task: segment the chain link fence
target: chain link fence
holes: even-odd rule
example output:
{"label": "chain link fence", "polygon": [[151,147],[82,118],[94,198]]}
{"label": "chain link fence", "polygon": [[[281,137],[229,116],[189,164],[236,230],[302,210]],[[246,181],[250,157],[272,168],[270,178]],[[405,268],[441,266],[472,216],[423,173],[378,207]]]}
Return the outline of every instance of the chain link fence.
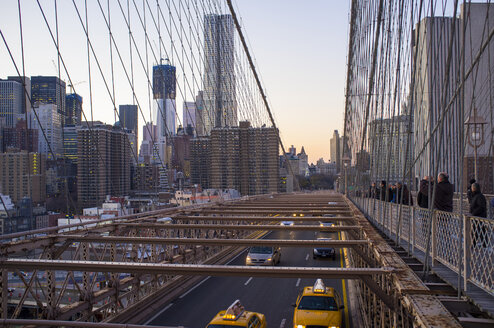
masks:
{"label": "chain link fence", "polygon": [[494,220],[468,216],[453,212],[433,211],[415,206],[402,205],[386,202],[371,198],[355,197],[350,197],[356,206],[377,226],[390,237],[405,245],[413,253],[416,249],[424,252],[428,251],[433,263],[436,261],[444,265],[458,274],[461,267],[461,274],[466,277],[463,289],[467,290],[467,282],[470,282],[494,296]]}

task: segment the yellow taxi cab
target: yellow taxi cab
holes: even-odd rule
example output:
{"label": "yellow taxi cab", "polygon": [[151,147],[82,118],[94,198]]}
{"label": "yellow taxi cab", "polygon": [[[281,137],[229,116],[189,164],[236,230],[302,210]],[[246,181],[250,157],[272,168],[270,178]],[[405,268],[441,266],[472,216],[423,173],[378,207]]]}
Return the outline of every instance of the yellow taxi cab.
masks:
{"label": "yellow taxi cab", "polygon": [[264,314],[246,311],[240,301],[236,300],[227,310],[221,311],[215,316],[207,326],[207,328],[221,328],[232,327],[255,328],[267,328],[266,320]]}
{"label": "yellow taxi cab", "polygon": [[292,305],[295,307],[293,321],[293,327],[298,328],[319,327],[338,328],[342,327],[342,311],[344,308],[338,293],[331,287],[326,287],[321,279],[317,279],[314,286],[305,287],[298,297],[296,303]]}

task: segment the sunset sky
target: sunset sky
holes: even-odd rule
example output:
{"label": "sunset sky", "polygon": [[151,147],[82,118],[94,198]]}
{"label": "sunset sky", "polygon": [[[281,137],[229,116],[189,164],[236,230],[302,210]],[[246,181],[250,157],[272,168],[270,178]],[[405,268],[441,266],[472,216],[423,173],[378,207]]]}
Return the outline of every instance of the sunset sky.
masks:
{"label": "sunset sky", "polygon": [[[312,163],[320,158],[329,159],[329,141],[334,129],[342,130],[343,126],[344,98],[349,8],[349,1],[312,0],[308,1],[286,0],[235,0],[236,7],[253,54],[286,148],[293,144],[299,150],[303,145]],[[93,112],[90,106],[85,35],[72,1],[58,1],[60,45],[61,52],[76,90],[84,99],[83,109],[87,119],[101,120],[113,124],[116,119],[109,91],[105,88],[96,63],[91,66],[93,86]],[[57,75],[57,52],[36,1],[21,1],[26,75]],[[107,82],[111,81],[108,40],[108,32],[96,1],[90,1],[88,5],[91,40],[96,51],[100,56],[99,60]],[[17,1],[4,1],[0,15],[0,26],[22,75],[22,66]],[[115,97],[117,106],[132,102],[132,93],[117,58],[115,58]],[[117,2],[111,2],[112,27],[117,44],[128,47],[128,34]],[[134,53],[136,90],[141,106],[147,114],[148,100],[146,79]],[[18,74],[2,41],[0,48],[0,78]],[[39,1],[54,34],[55,28],[54,1]],[[184,95],[180,101],[177,95],[177,106],[180,117],[182,99],[192,100],[190,95]],[[80,13],[84,20],[84,1],[76,1]],[[143,42],[143,33],[136,30],[135,37]],[[68,76],[62,69],[61,76],[68,83]],[[121,54],[129,67],[126,50]],[[134,27],[139,25],[135,14],[133,20]],[[142,50],[145,46],[141,43],[137,46]],[[144,124],[140,117],[140,127]],[[151,57],[150,65],[155,64]]]}

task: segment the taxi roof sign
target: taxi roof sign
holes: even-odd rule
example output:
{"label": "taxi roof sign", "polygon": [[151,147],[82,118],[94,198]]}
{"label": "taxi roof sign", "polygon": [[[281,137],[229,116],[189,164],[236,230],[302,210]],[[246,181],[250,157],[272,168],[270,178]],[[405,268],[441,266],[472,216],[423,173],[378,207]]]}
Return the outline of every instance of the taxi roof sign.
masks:
{"label": "taxi roof sign", "polygon": [[239,300],[236,300],[236,301],[232,303],[228,309],[226,311],[223,317],[224,320],[236,320],[242,315],[244,311],[244,307],[243,306]]}
{"label": "taxi roof sign", "polygon": [[323,279],[317,279],[313,287],[313,292],[316,293],[324,293],[326,292],[326,288],[322,280]]}

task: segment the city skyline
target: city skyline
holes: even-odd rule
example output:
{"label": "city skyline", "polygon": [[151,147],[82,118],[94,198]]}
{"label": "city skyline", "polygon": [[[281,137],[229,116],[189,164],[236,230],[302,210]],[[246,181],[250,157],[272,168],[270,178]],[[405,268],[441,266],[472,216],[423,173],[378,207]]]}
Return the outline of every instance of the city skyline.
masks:
{"label": "city skyline", "polygon": [[[347,26],[348,2],[335,4],[337,10],[323,1],[317,1],[310,4],[309,13],[322,16],[314,21],[311,15],[298,13],[295,1],[265,3],[258,1],[253,2],[237,1],[238,13],[242,18],[242,23],[263,80],[284,144],[300,144],[305,146],[311,162],[315,162],[320,158],[329,159],[329,139],[334,128],[341,131],[344,106],[344,91],[342,87],[345,77],[345,59],[347,39],[347,29],[336,29],[331,26]],[[92,80],[92,107],[90,102],[87,63],[81,62],[79,56],[88,52],[83,43],[72,45],[71,39],[85,38],[81,26],[73,23],[67,17],[59,16],[60,47],[73,85],[73,91],[84,98],[83,110],[88,120],[99,120],[113,125],[118,119],[118,105],[135,103],[124,73],[115,59],[115,103],[111,102],[112,86],[107,90],[101,79],[95,62],[91,63],[94,76]],[[57,56],[38,7],[31,3],[22,3],[24,27],[25,67],[25,76],[58,76]],[[147,82],[143,75],[134,69],[135,92],[140,105],[139,125],[145,125],[142,113],[149,122],[150,118],[147,100]],[[16,57],[20,51],[17,24],[9,24],[16,17],[5,17],[0,23],[0,27],[8,37],[7,41]],[[177,113],[177,126],[182,124],[183,101],[193,101],[197,95],[184,88],[177,91],[176,103]],[[108,36],[93,34],[93,46],[97,54],[108,52]],[[282,41],[295,37],[301,42],[299,47],[293,45],[267,42],[266,33],[276,33]],[[169,58],[173,66],[178,62],[177,55],[161,49],[161,54],[156,53],[156,60],[150,57],[150,66],[159,64],[160,58]],[[88,31],[107,30],[103,20],[94,18]],[[10,64],[4,67],[0,73],[4,78],[17,75],[14,67]],[[99,59],[105,75],[110,75],[111,64],[108,58],[103,57]],[[313,107],[313,115],[300,115],[297,111],[302,106]],[[53,26],[55,21],[52,10],[44,10],[49,22]],[[74,10],[72,4],[59,3],[59,10]],[[17,4],[6,3],[5,12],[17,10]],[[88,10],[98,14],[99,9],[96,4],[88,4]],[[0,53],[0,59],[11,62],[4,48]],[[326,21],[322,19],[323,12],[334,15],[334,19]],[[112,28],[125,27],[122,21],[114,20]],[[123,35],[114,34],[117,43],[126,42]],[[61,66],[61,78],[69,85],[69,79]],[[307,77],[317,68],[321,73],[315,78]],[[290,22],[296,19],[301,23],[297,29]],[[338,51],[333,50],[330,44],[341,44]],[[286,16],[276,14],[280,5]],[[290,77],[286,68],[293,64],[293,70]],[[163,34],[163,44],[167,47],[167,36]],[[305,65],[305,70],[295,69],[297,65]],[[320,48],[317,52],[308,52],[309,48]],[[118,6],[109,8],[117,15]],[[149,31],[150,39],[158,36]],[[83,4],[78,2],[79,10],[83,10]],[[142,130],[137,138],[142,141]],[[177,68],[177,75],[184,74]],[[303,35],[314,35],[308,39]],[[337,14],[340,9],[345,15]],[[40,31],[37,25],[45,27]],[[310,129],[310,135],[303,132]]]}

